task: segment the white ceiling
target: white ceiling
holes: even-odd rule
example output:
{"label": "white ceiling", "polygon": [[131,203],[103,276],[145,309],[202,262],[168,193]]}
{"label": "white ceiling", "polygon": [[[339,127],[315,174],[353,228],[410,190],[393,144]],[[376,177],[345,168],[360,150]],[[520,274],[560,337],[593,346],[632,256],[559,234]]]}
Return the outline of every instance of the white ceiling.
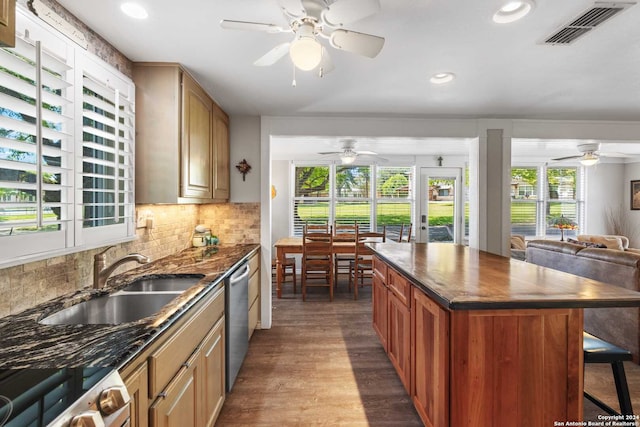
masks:
{"label": "white ceiling", "polygon": [[[503,25],[494,24],[490,17],[505,0],[381,0],[381,13],[349,25],[349,29],[386,37],[386,44],[377,58],[370,59],[330,48],[335,70],[321,79],[307,72],[297,72],[297,87],[291,87],[292,65],[287,56],[272,67],[256,67],[251,64],[275,45],[291,40],[291,34],[271,34],[220,29],[220,19],[243,20],[287,25],[276,0],[181,0],[136,0],[150,12],[147,21],[137,21],[123,15],[118,8],[122,0],[57,0],[64,6],[133,61],[173,61],[183,63],[229,114],[268,115],[336,115],[462,117],[498,117],[601,120],[639,120],[640,114],[640,5],[635,5],[569,46],[543,46],[540,41],[593,4],[594,0],[538,0],[532,13],[519,22]],[[429,75],[448,70],[458,76],[454,82],[440,86],[429,84]]]}

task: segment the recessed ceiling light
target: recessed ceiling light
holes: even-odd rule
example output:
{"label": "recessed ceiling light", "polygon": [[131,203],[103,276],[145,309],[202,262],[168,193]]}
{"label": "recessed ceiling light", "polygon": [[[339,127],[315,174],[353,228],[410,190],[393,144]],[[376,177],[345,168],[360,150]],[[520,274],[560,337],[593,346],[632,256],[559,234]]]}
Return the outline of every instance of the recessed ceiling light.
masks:
{"label": "recessed ceiling light", "polygon": [[493,21],[497,23],[508,23],[516,21],[524,17],[533,9],[534,5],[533,0],[510,0],[501,7],[493,16]]}
{"label": "recessed ceiling light", "polygon": [[137,19],[147,19],[148,15],[147,11],[140,5],[136,3],[128,2],[126,3],[122,3],[120,8],[123,13],[130,17]]}
{"label": "recessed ceiling light", "polygon": [[434,84],[444,84],[450,82],[455,79],[455,74],[454,74],[450,72],[442,72],[440,73],[435,74],[430,78],[430,82]]}

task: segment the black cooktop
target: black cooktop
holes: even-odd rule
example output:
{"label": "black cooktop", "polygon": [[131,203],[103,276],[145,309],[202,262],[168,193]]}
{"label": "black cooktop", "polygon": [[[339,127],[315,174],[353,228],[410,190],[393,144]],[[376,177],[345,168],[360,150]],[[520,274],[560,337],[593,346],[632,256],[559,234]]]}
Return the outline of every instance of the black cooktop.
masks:
{"label": "black cooktop", "polygon": [[83,368],[0,370],[0,427],[42,427],[46,426],[97,383],[114,370],[112,367],[105,368],[99,367],[87,367]]}

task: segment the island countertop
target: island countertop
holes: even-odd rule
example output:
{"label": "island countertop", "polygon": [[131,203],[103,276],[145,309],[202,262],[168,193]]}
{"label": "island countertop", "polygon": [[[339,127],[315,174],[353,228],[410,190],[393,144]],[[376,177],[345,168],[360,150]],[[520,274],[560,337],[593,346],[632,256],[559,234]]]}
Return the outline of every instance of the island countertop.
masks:
{"label": "island countertop", "polygon": [[[120,367],[150,343],[204,296],[223,286],[221,282],[235,267],[248,258],[259,248],[259,244],[239,244],[212,248],[189,248],[177,254],[159,259],[111,278],[107,282],[107,286],[101,290],[86,288],[50,301],[16,314],[0,318],[0,369],[37,368],[53,368],[87,366]],[[45,325],[37,322],[41,319],[58,310],[107,293],[113,293],[138,277],[164,274],[200,274],[204,276],[200,281],[172,301],[155,315],[132,322],[114,325],[97,324],[91,325]]]}
{"label": "island countertop", "polygon": [[640,293],[566,273],[459,245],[444,243],[370,243],[369,245],[378,257],[404,275],[440,305],[450,310],[472,310],[562,308],[583,308],[640,306]]}

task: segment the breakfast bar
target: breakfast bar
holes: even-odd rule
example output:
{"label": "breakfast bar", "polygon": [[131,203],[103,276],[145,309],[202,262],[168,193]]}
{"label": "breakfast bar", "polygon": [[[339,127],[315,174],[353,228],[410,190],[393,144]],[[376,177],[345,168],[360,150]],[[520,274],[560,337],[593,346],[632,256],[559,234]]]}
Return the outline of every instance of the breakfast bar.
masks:
{"label": "breakfast bar", "polygon": [[505,420],[506,425],[531,426],[551,426],[558,422],[583,420],[583,308],[640,306],[640,293],[531,264],[458,245],[373,243],[374,258],[373,293],[373,326],[425,425],[432,426],[478,426],[497,425],[495,420]]}

